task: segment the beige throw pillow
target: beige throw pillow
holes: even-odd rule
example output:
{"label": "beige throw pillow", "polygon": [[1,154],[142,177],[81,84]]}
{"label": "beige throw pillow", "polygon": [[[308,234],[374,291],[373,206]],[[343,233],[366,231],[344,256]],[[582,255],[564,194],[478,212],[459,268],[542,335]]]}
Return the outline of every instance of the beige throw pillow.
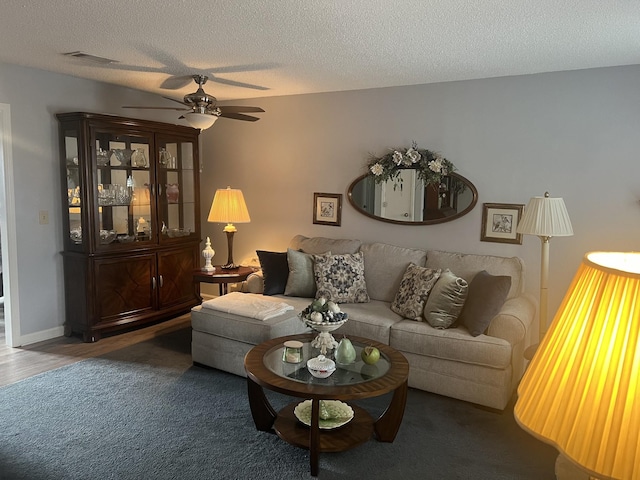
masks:
{"label": "beige throw pillow", "polygon": [[400,315],[406,318],[418,321],[422,318],[424,307],[430,292],[439,277],[441,273],[440,269],[435,270],[419,266],[411,263],[407,268],[400,284],[400,287],[391,305],[391,310]]}
{"label": "beige throw pillow", "polygon": [[440,277],[435,284],[428,298],[424,308],[424,319],[433,327],[439,329],[445,329],[454,324],[461,312],[465,302],[468,292],[468,282],[462,278],[457,276],[452,271],[447,269],[441,273]]}

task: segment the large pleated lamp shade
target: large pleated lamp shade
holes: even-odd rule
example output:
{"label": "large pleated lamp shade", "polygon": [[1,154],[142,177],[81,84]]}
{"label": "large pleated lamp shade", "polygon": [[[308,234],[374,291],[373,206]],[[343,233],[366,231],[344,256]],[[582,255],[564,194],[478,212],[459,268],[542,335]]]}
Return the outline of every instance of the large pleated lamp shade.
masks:
{"label": "large pleated lamp shade", "polygon": [[222,268],[237,268],[233,261],[233,235],[237,230],[233,223],[250,223],[250,218],[249,213],[241,190],[228,187],[225,189],[218,189],[215,194],[208,217],[208,222],[217,223],[226,223],[224,230],[227,236],[228,242],[228,259],[227,264]]}
{"label": "large pleated lamp shade", "polygon": [[516,421],[527,431],[538,438],[555,446],[568,460],[596,478],[634,480],[640,477],[640,253],[594,252],[586,254],[545,337],[538,348],[518,387],[518,397],[514,410]]}

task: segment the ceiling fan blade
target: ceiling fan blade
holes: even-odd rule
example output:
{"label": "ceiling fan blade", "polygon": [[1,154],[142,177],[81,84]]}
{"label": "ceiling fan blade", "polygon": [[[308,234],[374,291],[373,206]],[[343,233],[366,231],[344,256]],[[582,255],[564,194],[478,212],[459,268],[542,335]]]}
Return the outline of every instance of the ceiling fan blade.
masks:
{"label": "ceiling fan blade", "polygon": [[120,108],[137,109],[147,109],[168,110],[173,110],[180,111],[189,110],[188,108],[168,107],[161,107],[141,106],[123,106]]}
{"label": "ceiling fan blade", "polygon": [[269,90],[269,88],[267,87],[256,85],[241,82],[230,80],[225,79],[218,77],[214,76],[209,78],[209,81],[227,85],[239,87],[252,89],[259,90]]}
{"label": "ceiling fan blade", "polygon": [[228,113],[223,111],[220,116],[226,118],[239,120],[255,122],[255,121],[259,120],[259,118],[239,113],[235,113],[231,112]]}
{"label": "ceiling fan blade", "polygon": [[242,106],[218,106],[222,112],[227,113],[232,113],[253,112],[266,112],[262,108],[258,107]]}
{"label": "ceiling fan blade", "polygon": [[161,97],[175,102],[185,106],[189,106],[186,104],[181,100],[177,100],[170,97],[164,96]]}
{"label": "ceiling fan blade", "polygon": [[271,62],[269,63],[243,64],[239,65],[231,65],[220,67],[213,67],[202,70],[214,75],[224,73],[231,73],[246,72],[266,70],[274,69],[280,67],[280,64]]}
{"label": "ceiling fan blade", "polygon": [[176,90],[186,87],[191,84],[192,84],[193,80],[193,75],[185,75],[183,76],[171,76],[165,79],[159,87],[163,89]]}

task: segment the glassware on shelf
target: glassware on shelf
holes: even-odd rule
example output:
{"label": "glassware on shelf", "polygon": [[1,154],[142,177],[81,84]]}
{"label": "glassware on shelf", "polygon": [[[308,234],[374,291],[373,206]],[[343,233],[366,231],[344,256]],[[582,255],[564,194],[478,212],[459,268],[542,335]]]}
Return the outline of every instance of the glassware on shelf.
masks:
{"label": "glassware on shelf", "polygon": [[121,205],[129,205],[131,202],[133,193],[132,188],[117,184],[98,184],[98,204],[102,206]]}
{"label": "glassware on shelf", "polygon": [[74,188],[69,188],[68,191],[68,204],[71,205],[80,205],[80,187],[76,187]]}
{"label": "glassware on shelf", "polygon": [[81,244],[82,242],[82,230],[80,226],[79,227],[71,229],[70,232],[70,237],[72,241],[76,244]]}
{"label": "glassware on shelf", "polygon": [[105,206],[113,205],[115,202],[115,190],[111,184],[98,184],[98,205]]}
{"label": "glassware on shelf", "polygon": [[159,164],[164,167],[166,168],[170,168],[168,165],[171,159],[171,155],[169,151],[162,147],[159,153]]}
{"label": "glassware on shelf", "polygon": [[114,155],[118,162],[120,166],[126,166],[131,164],[132,155],[134,151],[130,149],[113,149],[109,151]]}
{"label": "glassware on shelf", "polygon": [[171,183],[173,184],[167,184],[165,185],[166,189],[166,196],[168,203],[172,203],[173,204],[178,203],[179,197],[179,184],[175,183]]}
{"label": "glassware on shelf", "polygon": [[108,151],[104,150],[100,147],[97,152],[96,155],[97,165],[100,166],[106,166],[109,162],[110,156]]}
{"label": "glassware on shelf", "polygon": [[121,185],[113,185],[115,192],[115,203],[119,205],[130,205],[132,198],[132,189],[128,187]]}
{"label": "glassware on shelf", "polygon": [[145,168],[148,167],[148,162],[144,151],[142,148],[138,148],[133,151],[131,158],[131,162],[132,166],[137,167],[141,167]]}

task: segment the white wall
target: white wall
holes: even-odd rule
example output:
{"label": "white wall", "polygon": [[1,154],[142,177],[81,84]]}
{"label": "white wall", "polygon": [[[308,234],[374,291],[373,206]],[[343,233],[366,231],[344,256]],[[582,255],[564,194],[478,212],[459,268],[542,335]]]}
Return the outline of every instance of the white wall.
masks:
{"label": "white wall", "polygon": [[[229,185],[243,190],[253,222],[238,226],[234,246],[236,262],[257,249],[283,250],[294,233],[387,242],[405,246],[522,257],[527,264],[527,289],[538,296],[540,243],[537,237],[525,237],[523,245],[480,242],[482,203],[527,203],[530,197],[550,191],[552,196],[563,196],[573,223],[575,236],[551,239],[550,258],[550,317],[555,311],[585,252],[597,249],[636,250],[640,233],[640,137],[637,132],[640,126],[640,66],[632,66],[405,87],[257,99],[239,103],[264,107],[261,120],[253,124],[222,119],[203,134],[204,168],[202,183],[203,216],[207,213],[215,189]],[[369,151],[379,156],[391,147],[408,147],[413,139],[423,148],[439,151],[456,165],[460,173],[475,184],[479,192],[479,203],[470,214],[453,222],[430,226],[399,226],[376,221],[357,213],[345,199],[349,183],[364,171]],[[313,192],[343,193],[342,227],[312,225]],[[220,225],[208,224],[203,217],[203,236],[210,235],[217,254],[214,263],[226,260],[226,244]]]}
{"label": "white wall", "polygon": [[[86,111],[160,120],[175,123],[177,117],[176,112],[164,112],[137,110],[124,110],[119,107],[126,104],[142,105],[167,104],[160,97],[96,82],[0,63],[0,103],[11,104],[11,117],[14,178],[5,179],[14,185],[17,222],[17,249],[19,308],[21,320],[19,345],[61,335],[64,321],[64,299],[62,259],[61,255],[63,234],[61,224],[59,153],[58,146],[58,123],[54,115],[61,112]],[[42,209],[49,212],[49,225],[39,225],[39,213]]]}
{"label": "white wall", "polygon": [[[522,246],[479,242],[482,202],[523,203],[547,190],[564,198],[574,223],[575,237],[551,239],[550,306],[555,310],[585,251],[596,249],[633,250],[640,235],[640,164],[638,160],[640,115],[640,66],[625,67],[360,91],[255,99],[237,103],[262,106],[266,111],[259,122],[251,123],[222,119],[202,135],[204,171],[202,178],[203,238],[209,234],[217,252],[213,262],[226,260],[226,242],[221,225],[206,224],[206,217],[215,189],[229,185],[243,189],[253,222],[239,225],[234,242],[237,261],[259,249],[283,250],[295,233],[388,242],[406,246],[521,256],[528,265],[528,289],[537,294],[540,248],[539,239],[526,237]],[[56,112],[93,111],[176,123],[176,112],[122,110],[120,104],[167,105],[160,97],[104,84],[0,63],[0,103],[11,104],[13,140],[14,184],[16,195],[21,334],[28,342],[62,333],[64,310],[58,156]],[[397,226],[376,221],[357,213],[345,200],[349,182],[363,172],[368,152],[380,154],[390,147],[408,147],[413,139],[423,148],[440,151],[479,189],[479,205],[468,215],[454,222],[431,226]],[[311,224],[313,192],[345,193],[341,228]],[[49,210],[50,224],[38,224],[39,210]]]}

